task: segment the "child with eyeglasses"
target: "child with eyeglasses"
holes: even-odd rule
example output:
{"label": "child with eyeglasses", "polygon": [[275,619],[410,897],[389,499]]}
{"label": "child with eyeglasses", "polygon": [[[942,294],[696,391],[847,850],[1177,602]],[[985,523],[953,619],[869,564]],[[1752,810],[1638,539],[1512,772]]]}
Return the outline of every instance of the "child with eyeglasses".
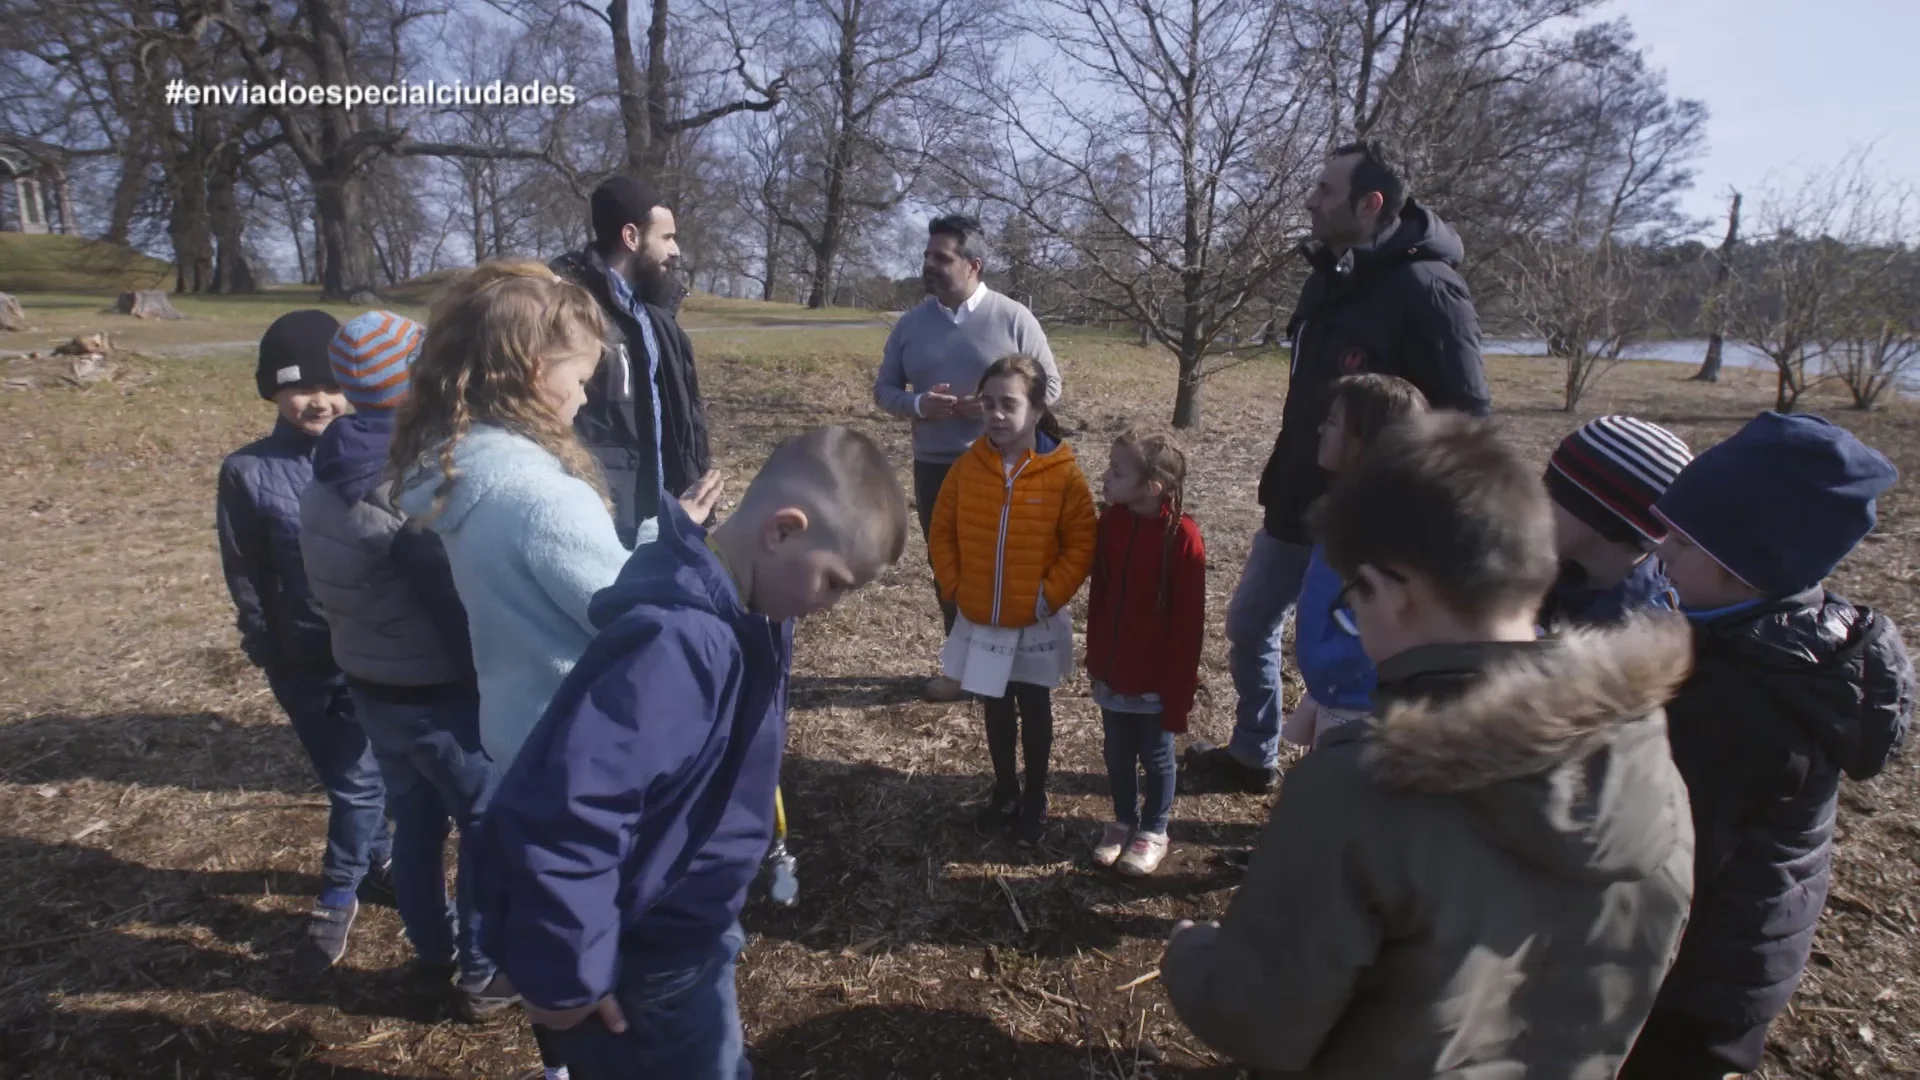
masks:
{"label": "child with eyeglasses", "polygon": [[[1295,652],[1307,693],[1283,723],[1282,735],[1290,742],[1310,749],[1326,732],[1369,715],[1376,678],[1374,666],[1362,649],[1358,630],[1347,607],[1348,587],[1327,562],[1322,548],[1316,544],[1304,575],[1296,616]],[[1428,412],[1428,400],[1412,383],[1394,376],[1365,374],[1338,378],[1328,389],[1326,414],[1319,430],[1318,464],[1335,477],[1352,468],[1391,424]]]}

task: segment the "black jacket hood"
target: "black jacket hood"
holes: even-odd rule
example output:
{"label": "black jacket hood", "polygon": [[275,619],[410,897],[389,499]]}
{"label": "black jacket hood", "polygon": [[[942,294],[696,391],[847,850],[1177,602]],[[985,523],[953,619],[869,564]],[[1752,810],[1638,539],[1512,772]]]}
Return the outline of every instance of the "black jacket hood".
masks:
{"label": "black jacket hood", "polygon": [[1405,262],[1438,261],[1458,270],[1466,251],[1458,232],[1431,210],[1410,198],[1403,207],[1396,228],[1369,243],[1350,249],[1346,258],[1338,259],[1319,241],[1310,241],[1303,246],[1303,253],[1316,268],[1337,270],[1340,262],[1348,262],[1348,274],[1363,276]]}

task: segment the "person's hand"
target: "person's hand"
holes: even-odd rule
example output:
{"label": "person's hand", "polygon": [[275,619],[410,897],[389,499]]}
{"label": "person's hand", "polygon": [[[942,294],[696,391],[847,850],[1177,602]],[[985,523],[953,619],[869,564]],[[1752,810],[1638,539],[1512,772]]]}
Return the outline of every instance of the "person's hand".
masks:
{"label": "person's hand", "polygon": [[979,419],[983,416],[984,408],[984,401],[976,394],[962,397],[957,400],[954,412],[955,416],[967,419]]}
{"label": "person's hand", "polygon": [[939,420],[960,417],[976,417],[980,415],[981,407],[977,397],[954,396],[950,384],[942,383],[936,385],[920,397],[919,409],[922,419]]}
{"label": "person's hand", "polygon": [[718,504],[724,489],[724,481],[719,472],[710,469],[678,500],[691,520],[697,524],[705,522]]}
{"label": "person's hand", "polygon": [[596,1003],[571,1009],[554,1011],[540,1008],[528,1002],[524,1005],[531,1022],[552,1030],[561,1031],[570,1030],[592,1015],[597,1015],[609,1030],[615,1034],[625,1033],[627,1026],[623,1013],[613,996],[608,995]]}

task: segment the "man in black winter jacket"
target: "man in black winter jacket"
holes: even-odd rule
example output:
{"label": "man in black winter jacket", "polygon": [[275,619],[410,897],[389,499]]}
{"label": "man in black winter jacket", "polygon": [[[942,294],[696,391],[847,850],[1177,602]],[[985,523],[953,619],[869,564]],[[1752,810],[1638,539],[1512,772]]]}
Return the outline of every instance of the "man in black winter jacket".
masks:
{"label": "man in black winter jacket", "polygon": [[1457,268],[1464,254],[1458,235],[1429,210],[1407,198],[1405,184],[1381,143],[1372,140],[1335,149],[1306,203],[1314,239],[1301,249],[1313,268],[1287,327],[1293,358],[1279,436],[1258,486],[1265,517],[1226,615],[1230,669],[1238,699],[1234,734],[1227,747],[1194,746],[1188,763],[1241,789],[1263,790],[1273,782],[1280,738],[1281,639],[1283,624],[1295,604],[1312,545],[1303,521],[1306,509],[1324,492],[1328,478],[1317,462],[1318,429],[1325,416],[1325,388],[1340,376],[1370,372],[1398,376],[1417,385],[1433,407],[1484,416],[1489,407],[1473,299]]}
{"label": "man in black winter jacket", "polygon": [[1666,708],[1672,755],[1687,785],[1696,833],[1694,893],[1687,929],[1645,1028],[1619,1076],[1633,1080],[1712,1080],[1758,1068],[1771,1020],[1785,1009],[1810,955],[1816,925],[1827,897],[1840,775],[1864,781],[1882,770],[1905,736],[1914,704],[1914,672],[1897,628],[1885,616],[1826,591],[1820,581],[1875,525],[1875,499],[1898,478],[1890,462],[1842,429],[1816,416],[1765,413],[1684,468],[1654,507],[1671,530],[1660,554],[1694,632],[1694,671]]}
{"label": "man in black winter jacket", "polygon": [[632,547],[657,537],[660,491],[677,498],[695,521],[708,521],[721,494],[720,478],[712,469],[706,417],[689,339],[674,316],[685,293],[673,275],[679,259],[674,215],[650,183],[628,176],[613,176],[598,186],[589,200],[595,240],[583,250],[558,257],[548,265],[556,274],[591,291],[607,316],[609,327],[604,360],[586,390],[587,401],[575,418],[575,430],[602,465],[615,505],[616,530],[623,544]]}

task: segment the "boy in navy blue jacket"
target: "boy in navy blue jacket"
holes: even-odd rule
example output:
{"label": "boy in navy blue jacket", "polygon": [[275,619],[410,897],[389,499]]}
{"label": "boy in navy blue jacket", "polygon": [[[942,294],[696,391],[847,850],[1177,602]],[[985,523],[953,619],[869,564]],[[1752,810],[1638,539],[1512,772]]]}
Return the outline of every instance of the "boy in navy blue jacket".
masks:
{"label": "boy in navy blue jacket", "polygon": [[1685,937],[1621,1078],[1712,1080],[1759,1067],[1770,1021],[1785,1009],[1806,964],[1828,889],[1840,774],[1864,781],[1881,771],[1906,734],[1913,706],[1914,672],[1897,628],[1885,616],[1826,591],[1821,581],[1875,527],[1875,500],[1898,479],[1894,466],[1851,434],[1819,417],[1768,412],[1692,461],[1654,506],[1671,533],[1661,552],[1695,641],[1694,670],[1666,708],[1672,754],[1688,788],[1696,834],[1694,894]]}
{"label": "boy in navy blue jacket", "polygon": [[640,1077],[700,1080],[748,1077],[733,985],[733,964],[744,940],[736,918],[772,841],[775,792],[783,749],[793,618],[824,610],[898,560],[904,545],[907,507],[890,465],[869,438],[843,428],[822,428],[790,439],[774,451],[733,515],[706,534],[666,497],[659,542],[639,548],[614,585],[596,595],[589,613],[600,631],[505,774],[473,847],[483,948],[511,980],[575,1080]]}
{"label": "boy in navy blue jacket", "polygon": [[313,457],[318,438],[348,406],[331,370],[327,347],[340,324],[324,311],[302,309],[274,320],[261,339],[256,380],[261,397],[276,404],[280,414],[271,434],[228,455],[218,476],[217,527],[225,579],[236,608],[243,652],[263,673],[310,759],[330,802],[326,852],[322,864],[322,891],[311,912],[307,934],[293,955],[296,973],[304,977],[321,973],[342,957],[357,910],[356,890],[371,871],[384,880],[391,847],[384,815],[384,787],[368,740],[356,721],[346,682],[334,659],[328,622],[309,588],[300,541],[300,500],[314,476]]}

